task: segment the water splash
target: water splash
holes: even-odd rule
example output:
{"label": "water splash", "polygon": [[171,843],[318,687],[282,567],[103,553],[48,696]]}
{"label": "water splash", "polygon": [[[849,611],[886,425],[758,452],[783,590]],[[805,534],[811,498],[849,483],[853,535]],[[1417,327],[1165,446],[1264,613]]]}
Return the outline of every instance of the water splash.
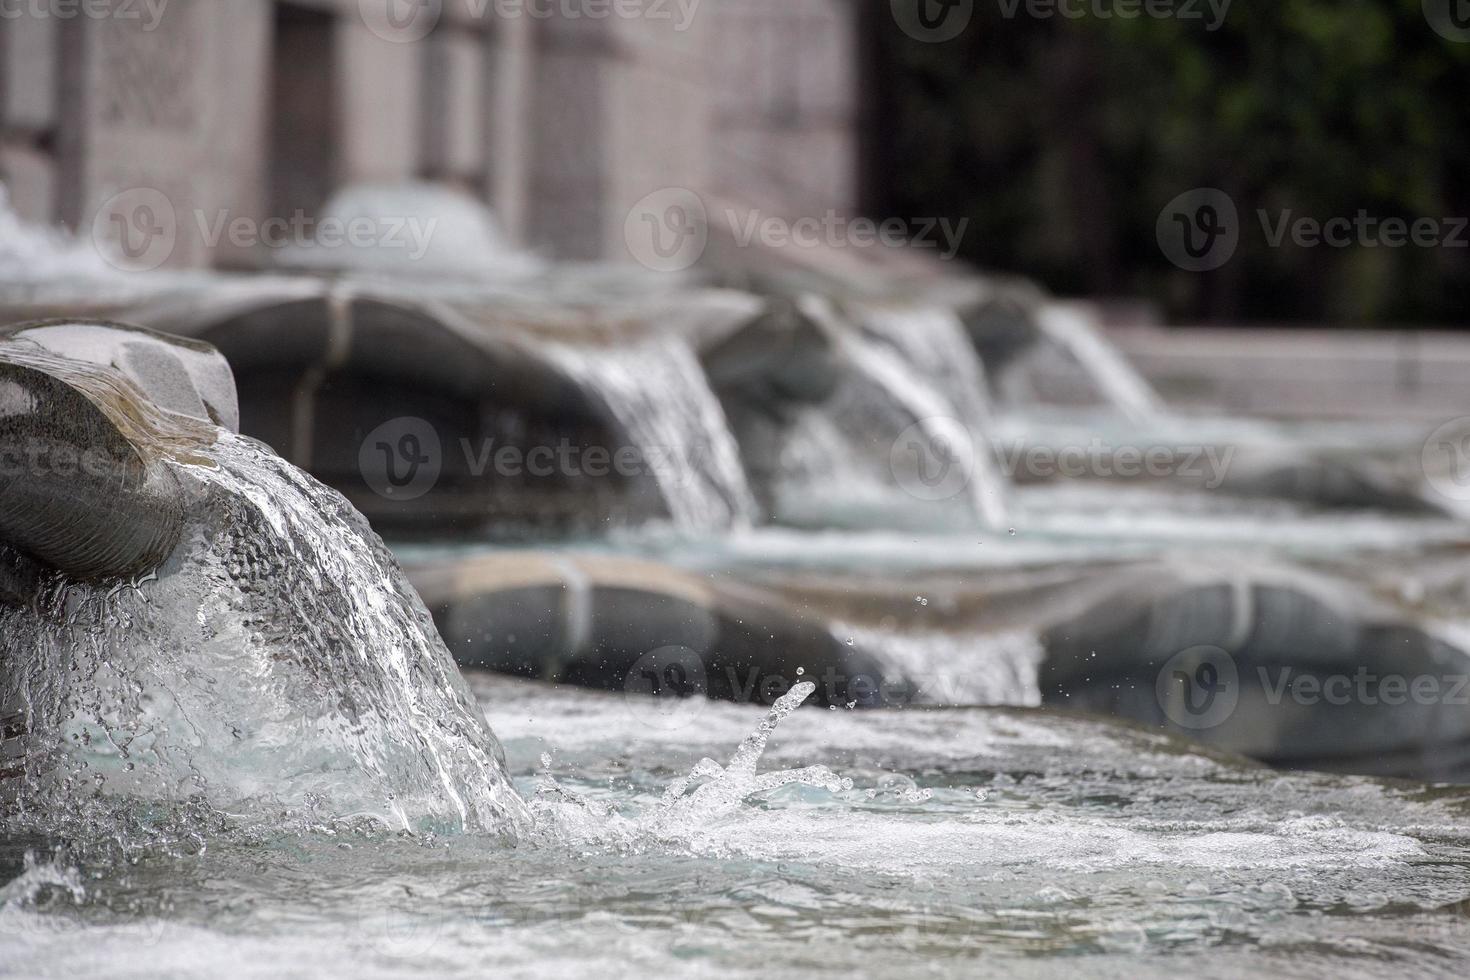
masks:
{"label": "water splash", "polygon": [[[745,737],[726,766],[705,757],[687,774],[669,785],[656,805],[631,818],[615,813],[611,808],[565,789],[547,771],[531,804],[543,840],[551,846],[564,846],[568,843],[595,843],[639,850],[651,842],[696,845],[720,819],[738,810],[748,798],[791,785],[803,785],[835,793],[852,790],[852,780],[840,777],[823,765],[760,773],[757,767],[776,728],[817,690],[813,682],[800,682],[777,701],[754,731]],[[543,770],[549,769],[549,758],[543,756]]]}
{"label": "water splash", "polygon": [[57,854],[43,860],[34,851],[28,850],[24,853],[22,874],[0,887],[0,910],[35,908],[54,895],[69,900],[73,903],[82,903],[87,897],[80,869],[69,864]]}
{"label": "water splash", "polygon": [[751,526],[757,511],[737,445],[719,401],[710,388],[695,353],[678,337],[662,335],[624,340],[614,346],[549,343],[544,351],[551,360],[603,401],[630,438],[663,497],[675,526],[688,531],[708,531]]}
{"label": "water splash", "polygon": [[528,816],[503,771],[499,747],[423,607],[381,541],[345,501],[259,444],[222,431],[202,463],[171,463],[190,497],[184,544],[150,581],[98,588],[50,576],[29,608],[0,605],[0,646],[7,664],[0,676],[0,704],[20,720],[23,776],[0,781],[0,813],[9,829],[28,828],[83,837],[116,834],[121,821],[144,825],[196,806],[206,819],[277,827],[288,813],[316,825],[359,821],[413,832],[475,830],[515,834]]}

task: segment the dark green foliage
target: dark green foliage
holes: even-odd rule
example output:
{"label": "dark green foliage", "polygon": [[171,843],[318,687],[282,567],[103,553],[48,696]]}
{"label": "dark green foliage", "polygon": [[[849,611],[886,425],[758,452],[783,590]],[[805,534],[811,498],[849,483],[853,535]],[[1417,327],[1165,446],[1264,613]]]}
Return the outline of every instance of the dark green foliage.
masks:
{"label": "dark green foliage", "polygon": [[[892,29],[880,31],[879,97],[875,208],[891,214],[969,216],[964,255],[983,267],[1028,273],[1060,293],[1147,296],[1176,318],[1459,324],[1470,310],[1470,247],[1270,247],[1257,211],[1305,217],[1470,217],[1470,44],[1447,41],[1428,26],[1421,0],[1235,0],[1217,32],[1198,20],[1066,18],[1003,17],[1000,0],[976,0],[975,19],[958,39],[944,44],[921,44]],[[1165,259],[1154,236],[1159,210],[1178,193],[1201,186],[1222,188],[1236,201],[1243,226],[1239,251],[1222,269],[1200,275],[1179,271]]]}

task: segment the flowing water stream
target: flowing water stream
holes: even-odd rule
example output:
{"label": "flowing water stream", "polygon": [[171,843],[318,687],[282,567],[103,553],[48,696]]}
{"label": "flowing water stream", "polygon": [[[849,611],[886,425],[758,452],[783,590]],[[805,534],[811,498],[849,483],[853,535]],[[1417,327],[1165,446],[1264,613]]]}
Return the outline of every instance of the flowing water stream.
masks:
{"label": "flowing water stream", "polygon": [[[1461,977],[1470,951],[1470,789],[1270,770],[1147,730],[1049,710],[941,707],[869,712],[800,708],[812,685],[800,682],[772,708],[589,692],[457,671],[426,610],[381,542],[344,500],[250,440],[220,433],[214,447],[172,467],[190,496],[187,543],[156,577],[103,589],[47,578],[30,606],[0,606],[0,975],[475,977],[998,975]],[[965,534],[769,530],[729,536],[755,513],[734,441],[688,346],[662,340],[611,351],[563,347],[548,354],[604,401],[640,450],[661,450],[674,465],[654,475],[672,516],[673,538],[600,545],[654,554],[706,572],[726,564],[899,578],[925,572],[1086,561],[1264,541],[1315,556],[1443,543],[1455,525],[1363,515],[1314,522],[1299,515],[1210,505],[1197,512],[1080,489],[1023,493],[1011,511],[986,467],[961,500],[971,519]],[[986,399],[950,317],[875,318],[848,352],[858,376],[817,431],[842,468],[809,505],[828,514],[861,456],[886,468],[893,437],[855,444],[841,413],[902,428],[945,417],[990,439]],[[935,680],[931,703],[1040,700],[1024,669],[1040,652],[1025,628],[980,637],[835,622],[833,631]],[[1117,374],[1115,396],[1143,411],[1147,402]]]}
{"label": "flowing water stream", "polygon": [[562,343],[547,344],[545,355],[605,404],[633,441],[642,461],[657,484],[675,526],[688,533],[746,527],[756,516],[756,503],[747,482],[739,450],[720,406],[690,346],[678,337],[659,335],[610,346],[579,346]]}
{"label": "flowing water stream", "polygon": [[824,316],[844,373],[835,393],[822,403],[797,410],[787,435],[776,495],[779,520],[800,526],[843,524],[998,529],[1006,526],[1011,491],[992,444],[995,431],[983,369],[958,317],[943,309],[874,307],[855,314],[852,325],[841,320],[835,311],[816,308],[813,315]]}
{"label": "flowing water stream", "polygon": [[25,775],[0,781],[9,825],[44,832],[109,835],[127,822],[146,824],[179,808],[203,810],[247,823],[273,825],[287,810],[309,822],[369,821],[405,830],[449,829],[514,834],[525,819],[524,807],[505,782],[495,742],[422,604],[377,536],[345,501],[259,444],[219,429],[217,442],[191,462],[172,464],[192,499],[185,542],[157,577],[104,588],[51,579],[30,608],[0,605],[5,661],[0,677],[0,704],[16,715]]}

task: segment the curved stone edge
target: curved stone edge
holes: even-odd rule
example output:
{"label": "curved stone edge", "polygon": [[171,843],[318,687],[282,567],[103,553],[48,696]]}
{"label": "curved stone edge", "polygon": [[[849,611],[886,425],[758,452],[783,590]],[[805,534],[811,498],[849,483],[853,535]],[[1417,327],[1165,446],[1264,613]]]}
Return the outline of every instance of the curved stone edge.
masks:
{"label": "curved stone edge", "polygon": [[875,706],[885,683],[894,679],[876,659],[842,645],[824,626],[763,590],[708,578],[654,563],[602,556],[501,553],[470,560],[410,564],[405,568],[461,666],[604,690],[625,690],[641,660],[674,649],[679,657],[696,658],[706,695],[727,701],[770,703],[801,680],[818,685],[813,704]]}
{"label": "curved stone edge", "polygon": [[[166,460],[187,459],[214,440],[217,422],[233,414],[233,380],[219,355],[202,345],[107,321],[44,321],[0,327],[0,542],[76,579],[93,580],[136,577],[159,567],[172,553],[181,537],[184,514],[183,493]],[[0,591],[14,601],[32,592],[17,558],[7,557]]]}
{"label": "curved stone edge", "polygon": [[[1462,704],[1470,695],[1470,654],[1435,626],[1349,582],[1296,569],[1189,570],[1156,566],[1125,571],[1082,609],[1054,622],[1042,635],[1047,654],[1040,682],[1046,704],[1126,718],[1278,766],[1417,778],[1470,779],[1470,713]],[[1411,687],[1419,679],[1434,688],[1433,697],[1416,698]],[[1403,678],[1403,695],[1385,694],[1388,677]]]}

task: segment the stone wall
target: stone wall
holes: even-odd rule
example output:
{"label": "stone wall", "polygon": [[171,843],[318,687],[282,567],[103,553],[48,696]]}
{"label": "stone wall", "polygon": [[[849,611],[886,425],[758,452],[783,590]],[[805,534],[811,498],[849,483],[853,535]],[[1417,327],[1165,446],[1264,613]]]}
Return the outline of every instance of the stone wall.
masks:
{"label": "stone wall", "polygon": [[[566,258],[626,258],[623,225],[635,201],[668,186],[791,216],[857,207],[857,17],[852,0],[706,0],[658,5],[666,18],[532,16],[557,7],[548,0],[507,7],[497,0],[338,0],[166,0],[150,9],[138,0],[98,0],[90,9],[108,16],[25,16],[0,23],[0,173],[23,217],[121,236],[135,213],[139,190],[159,193],[175,213],[178,240],[167,258],[171,265],[252,265],[260,254],[208,241],[205,225],[222,214],[256,220],[320,206],[326,193],[347,183],[429,179],[449,183],[487,199],[514,240]],[[432,32],[385,20],[377,5],[402,13],[422,9]],[[111,213],[106,206],[121,193],[127,214]]]}

